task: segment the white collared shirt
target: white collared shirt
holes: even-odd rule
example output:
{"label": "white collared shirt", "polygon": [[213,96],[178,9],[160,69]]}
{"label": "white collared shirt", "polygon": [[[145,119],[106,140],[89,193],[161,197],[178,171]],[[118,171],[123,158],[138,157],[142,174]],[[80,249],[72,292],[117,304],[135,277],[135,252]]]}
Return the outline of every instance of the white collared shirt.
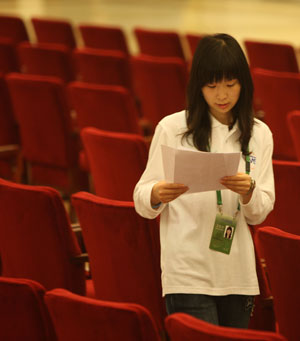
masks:
{"label": "white collared shirt", "polygon": [[[261,223],[273,208],[275,198],[274,189],[274,181],[272,165],[273,142],[272,135],[268,127],[261,121],[255,120],[252,137],[249,144],[251,155],[251,175],[256,181],[256,187],[248,204],[241,204],[241,210],[238,216],[237,225],[230,255],[225,254],[209,249],[209,245],[216,215],[218,210],[215,191],[188,194],[184,194],[167,204],[162,204],[159,209],[153,209],[150,202],[152,188],[155,183],[164,179],[160,145],[164,144],[176,148],[183,146],[192,149],[197,150],[182,137],[182,133],[187,130],[185,110],[177,113],[167,116],[159,122],[152,141],[147,166],[134,191],[134,199],[136,211],[143,217],[151,219],[155,218],[160,214],[161,261],[163,294],[176,293],[189,293],[215,295],[224,295],[233,294],[254,295],[259,294],[259,290],[256,271],[254,247],[248,224],[254,225]],[[239,152],[241,148],[238,140],[239,136],[239,130],[237,124],[229,131],[228,126],[221,123],[211,116],[212,123],[211,152]],[[224,214],[232,215],[236,212],[239,195],[229,190],[222,190],[223,208]],[[239,168],[239,172],[245,172],[245,160],[241,157]]]}

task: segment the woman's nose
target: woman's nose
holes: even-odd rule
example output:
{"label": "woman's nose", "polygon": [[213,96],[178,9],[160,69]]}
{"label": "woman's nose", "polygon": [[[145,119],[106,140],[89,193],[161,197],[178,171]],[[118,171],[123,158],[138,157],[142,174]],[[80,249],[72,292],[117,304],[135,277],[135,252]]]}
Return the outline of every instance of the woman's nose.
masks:
{"label": "woman's nose", "polygon": [[220,87],[217,92],[217,97],[219,100],[223,100],[227,98],[227,89],[223,87]]}

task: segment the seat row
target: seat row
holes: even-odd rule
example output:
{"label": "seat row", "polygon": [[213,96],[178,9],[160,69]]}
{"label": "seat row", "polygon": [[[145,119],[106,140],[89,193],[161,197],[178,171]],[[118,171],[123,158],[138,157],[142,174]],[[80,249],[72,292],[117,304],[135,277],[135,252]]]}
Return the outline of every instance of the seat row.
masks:
{"label": "seat row", "polygon": [[[131,138],[143,144],[142,162],[136,161],[139,176],[147,158],[147,143],[141,141],[144,139],[142,130],[146,117],[153,123],[152,129],[162,116],[154,118],[149,116],[140,117],[138,108],[132,96],[126,89],[118,87],[72,82],[67,87],[60,81],[54,78],[14,74],[10,74],[4,79],[0,79],[0,98],[1,106],[0,115],[1,125],[0,144],[2,148],[1,158],[2,162],[2,176],[8,175],[8,171],[4,166],[9,167],[11,158],[15,159],[15,155],[11,149],[12,145],[21,146],[22,156],[26,161],[29,183],[53,185],[70,193],[87,188],[87,181],[84,173],[92,167],[97,167],[92,163],[97,157],[101,160],[100,152],[101,148],[99,144],[88,156],[82,149],[78,132],[84,128],[91,127],[106,131],[139,135]],[[300,77],[296,75],[286,74],[254,69],[253,78],[256,85],[256,96],[261,99],[260,106],[265,112],[264,119],[271,129],[274,137],[274,159],[289,161],[300,161],[299,125],[300,115],[296,109],[300,108]],[[111,152],[104,156],[111,161],[116,155],[120,162],[124,159],[129,160],[124,151],[123,158]],[[131,137],[118,136],[121,146],[126,147],[125,141]],[[115,145],[116,135],[106,144],[111,147]],[[132,200],[127,196],[119,199]],[[8,102],[9,93],[13,103]],[[10,87],[8,92],[6,81]],[[95,173],[102,174],[98,169]],[[21,140],[17,137],[20,132]],[[129,152],[135,154],[131,148]],[[134,182],[129,181],[132,187]],[[114,172],[110,169],[108,174]],[[133,179],[137,181],[138,175]],[[118,147],[116,151],[122,149]]]}
{"label": "seat row", "polygon": [[[202,35],[198,34],[187,34],[182,38],[178,33],[171,31],[157,31],[141,28],[135,28],[134,33],[141,53],[156,56],[174,57],[175,56],[186,60],[194,51],[198,42]],[[111,50],[118,50],[129,56],[130,53],[127,40],[123,30],[119,27],[115,26],[91,24],[79,24],[78,29],[80,37],[83,42],[84,46],[93,48]],[[77,31],[76,34],[71,23],[67,20],[58,19],[40,18],[35,17],[31,19],[37,42],[61,44],[71,49],[80,45],[77,41]],[[24,41],[30,41],[26,26],[20,17],[0,15],[0,38],[8,39],[12,42],[16,43]],[[156,47],[159,42],[162,48],[160,51]]]}
{"label": "seat row", "polygon": [[[144,219],[137,215],[132,202],[120,201],[102,198],[85,192],[76,193],[71,197],[81,226],[84,243],[88,256],[92,279],[86,277],[84,265],[87,260],[87,256],[82,253],[74,231],[71,226],[59,193],[52,188],[17,184],[0,179],[0,200],[2,204],[0,208],[1,225],[0,230],[0,245],[2,269],[1,276],[29,278],[39,282],[48,290],[56,288],[62,288],[87,297],[111,301],[137,303],[149,310],[159,331],[163,331],[163,321],[166,315],[161,291],[160,274],[160,264],[159,229],[157,221]],[[265,323],[261,322],[262,327],[266,328]],[[258,326],[254,322],[253,327]]]}
{"label": "seat row", "polygon": [[[133,165],[140,165],[140,173],[144,168],[143,163],[138,162],[139,158],[130,158],[128,165],[121,157],[124,152],[121,148],[122,142],[122,137],[111,135],[93,128],[85,128],[82,132],[83,139],[90,158],[91,172],[96,184],[97,179],[96,193],[101,196],[114,197],[121,195],[122,189],[125,189],[124,183],[131,184],[128,194],[131,195],[136,182],[140,174],[136,172],[138,168]],[[276,200],[274,209],[269,215],[266,220],[260,226],[279,226],[287,233],[291,233],[300,236],[300,228],[298,222],[298,208],[300,204],[300,199],[297,189],[300,188],[300,162],[294,162],[273,160],[273,165],[275,180],[275,184]],[[265,272],[265,262],[261,263],[260,259],[265,258],[258,250],[257,255],[257,269],[260,286],[260,294],[256,299],[256,310],[254,316],[251,320],[250,326],[263,329],[271,330],[275,330],[275,324],[274,313],[272,305],[273,299],[273,285],[268,283],[268,276]],[[110,161],[104,166],[102,160],[106,157]],[[117,173],[120,167],[124,171],[119,173],[120,180],[117,177]],[[293,273],[293,265],[289,270]],[[102,147],[106,149],[105,154],[102,150]],[[289,262],[284,261],[289,268]],[[122,143],[125,145],[125,138]],[[102,142],[106,139],[106,143]]]}
{"label": "seat row", "polygon": [[[106,301],[87,298],[80,296],[63,289],[55,289],[46,292],[45,288],[35,281],[27,279],[0,277],[0,299],[1,303],[0,310],[1,317],[0,328],[0,338],[7,341],[21,340],[42,341],[73,341],[80,340],[93,341],[97,340],[108,341],[122,340],[127,341],[157,341],[162,340],[156,328],[151,315],[147,309],[137,304]],[[177,313],[165,318],[165,327],[171,341],[191,341],[198,340],[209,341],[213,336],[216,341],[234,340],[263,341],[286,341],[284,337],[277,333],[234,329],[215,326],[181,313]]]}
{"label": "seat row", "polygon": [[[28,177],[29,183],[38,184],[50,184],[64,190],[70,194],[80,189],[87,189],[86,181],[70,188],[71,180],[76,184],[76,171],[73,177],[68,178],[72,169],[78,171],[78,160],[83,170],[91,169],[96,193],[103,196],[124,200],[132,200],[132,192],[135,184],[144,170],[147,158],[147,145],[143,139],[142,134],[138,134],[138,125],[136,124],[137,112],[130,109],[133,103],[123,90],[113,90],[109,88],[82,84],[78,82],[70,84],[68,88],[73,105],[77,113],[77,121],[79,129],[90,127],[100,128],[102,132],[89,128],[86,133],[82,133],[86,153],[81,152],[79,160],[79,142],[73,130],[69,111],[66,110],[67,105],[62,84],[56,81],[52,82],[33,80],[28,81],[25,76],[11,75],[9,79],[15,104],[14,105],[21,134],[22,155],[28,163]],[[1,132],[2,144],[10,146],[20,143],[17,139],[17,133],[12,112],[10,111],[11,116],[2,116]],[[290,113],[288,123],[282,120],[281,129],[278,133],[279,139],[285,130],[283,124],[288,124],[294,143],[296,153],[295,160],[299,154],[299,128],[300,113],[295,111]],[[274,131],[275,145],[280,147],[287,152],[291,152],[292,148],[287,148],[287,139],[280,144],[277,143],[277,136]],[[3,162],[8,161],[10,148],[1,157]],[[109,175],[115,180],[111,182],[120,185],[112,186],[108,183]],[[2,100],[4,104],[7,97],[7,92],[3,92]],[[119,168],[131,170],[120,174]],[[111,161],[103,164],[102,159]],[[288,101],[285,105],[291,105],[292,101]],[[58,97],[63,104],[59,105]],[[106,132],[116,130],[120,132]],[[134,134],[128,136],[126,133]]]}
{"label": "seat row", "polygon": [[[139,48],[141,54],[164,57],[176,57],[187,60],[195,53],[198,42],[205,34],[185,34],[185,41],[176,31],[169,31],[140,28],[135,28],[134,32]],[[247,39],[244,42],[249,61],[251,67],[259,67],[273,70],[291,72],[299,72],[296,52],[292,45],[284,43],[265,41],[266,42]],[[85,47],[109,50],[117,50],[121,51],[126,55],[130,55],[129,50],[125,35],[123,31],[120,27],[115,27],[87,24],[78,25]],[[32,18],[32,22],[38,42],[45,43],[52,43],[61,44],[71,49],[77,46],[75,34],[74,35],[72,24],[66,20],[43,18]],[[28,33],[22,19],[18,17],[6,16],[1,15],[0,18],[0,38],[9,39],[13,42],[29,41]],[[189,47],[187,52],[186,44]]]}
{"label": "seat row", "polygon": [[[60,194],[54,188],[19,184],[0,179],[0,215],[1,219],[0,236],[1,275],[7,277],[17,277],[33,279],[49,290],[56,288],[62,288],[78,294],[110,301],[131,302],[143,305],[151,312],[159,330],[161,330],[165,314],[165,310],[161,294],[159,230],[157,220],[149,221],[137,215],[132,202],[113,200],[99,197],[86,192],[79,192],[71,198],[80,223],[85,249],[81,238],[75,238],[79,234],[76,226],[71,226],[69,218]],[[92,277],[86,271],[84,266],[89,261]],[[86,247],[88,258],[84,252]]]}
{"label": "seat row", "polygon": [[146,55],[128,58],[122,51],[117,51],[87,48],[79,48],[71,51],[65,47],[57,44],[41,43],[33,44],[26,42],[18,44],[16,48],[16,55],[9,49],[9,45],[1,44],[0,40],[0,73],[17,72],[40,75],[55,76],[60,78],[66,82],[76,80],[80,80],[94,83],[120,85],[134,92],[134,80],[138,63],[144,63],[164,66],[164,68],[170,68],[173,64],[173,68],[181,69],[182,76],[182,81],[185,86],[187,75],[187,66],[185,62],[179,58],[162,58],[147,56]]}
{"label": "seat row", "polygon": [[120,51],[106,51],[102,50],[80,49],[74,50],[71,54],[60,47],[31,46],[26,43],[19,45],[20,59],[22,65],[23,73],[32,75],[51,76],[60,78],[64,82],[75,80],[104,85],[115,85],[124,87],[135,97],[140,107],[141,113],[147,117],[158,115],[154,123],[156,123],[161,117],[161,113],[166,114],[185,108],[185,94],[188,75],[187,65],[181,60],[177,58],[158,58],[146,56],[138,56],[128,59]]}
{"label": "seat row", "polygon": [[[66,83],[76,80],[94,84],[118,86],[124,88],[129,91],[134,100],[140,115],[148,125],[152,125],[148,129],[153,133],[154,128],[160,119],[166,115],[186,108],[186,87],[188,76],[188,72],[186,63],[178,58],[158,58],[147,56],[136,56],[129,59],[120,51],[97,50],[88,48],[76,49],[71,52],[60,46],[55,46],[47,44],[31,45],[28,43],[21,43],[18,47],[19,57],[23,73],[31,75],[57,77]],[[7,69],[2,71],[5,73],[12,70]]]}
{"label": "seat row", "polygon": [[[124,52],[116,51],[98,50],[87,48],[75,49],[72,54],[73,58],[70,58],[70,51],[65,47],[44,44],[32,45],[28,42],[20,44],[18,50],[23,72],[34,74],[57,76],[66,81],[77,79],[83,81],[101,84],[118,85],[125,87],[135,96],[141,113],[152,125],[152,129],[163,116],[185,108],[185,92],[188,74],[185,63],[180,58],[170,59],[146,56],[134,57],[129,61]],[[297,83],[299,78],[297,62],[293,48],[284,44],[263,43],[246,41],[245,45],[247,50],[255,84],[255,102],[256,116],[261,117],[262,111],[267,115],[263,118],[270,127],[274,135],[275,143],[275,150],[274,157],[278,159],[297,160],[296,152],[285,122],[287,113],[292,110],[299,110],[299,91]],[[257,70],[257,66],[267,69],[274,69],[280,72],[289,71],[292,73],[273,73],[269,71]],[[7,65],[8,70],[13,60],[9,54]],[[158,43],[159,39],[152,38],[153,43]],[[169,46],[167,42],[162,46]]]}
{"label": "seat row", "polygon": [[[95,194],[114,199],[128,200],[132,201],[132,194],[135,186],[145,168],[147,157],[147,147],[139,140],[133,141],[134,137],[128,138],[122,134],[105,132],[97,129],[88,127],[84,129],[81,134],[89,161],[91,174],[95,187]],[[300,198],[297,191],[300,187],[300,161],[286,161],[273,159],[273,167],[275,183],[275,193],[276,199],[274,209],[260,226],[283,226],[286,232],[300,235],[300,228],[297,223],[298,217],[298,208],[300,205]],[[290,118],[300,120],[300,111],[291,113]],[[296,129],[296,125],[292,125],[292,129]],[[109,160],[103,164],[103,159]],[[269,295],[263,295],[267,298]]]}
{"label": "seat row", "polygon": [[[40,178],[43,166],[48,169],[47,177],[53,179],[60,179],[60,187],[67,188],[72,192],[70,180],[79,180],[82,175],[75,170],[78,165],[78,153],[80,149],[77,131],[85,127],[90,126],[105,130],[143,135],[151,135],[157,122],[167,114],[181,110],[185,107],[184,88],[185,69],[182,64],[150,63],[139,58],[136,62],[136,72],[139,76],[139,103],[129,90],[117,85],[101,85],[78,82],[71,83],[67,86],[60,80],[53,77],[28,75],[15,73],[0,78],[0,101],[2,105],[0,109],[1,131],[1,138],[0,143],[2,147],[21,144],[22,150],[22,155],[35,169],[28,170],[29,177]],[[71,179],[64,173],[72,168],[73,172]],[[9,160],[9,155],[1,154],[1,161]],[[87,170],[88,166],[84,165],[84,158],[81,157],[82,170]],[[56,185],[52,180],[47,180],[49,185]]]}
{"label": "seat row", "polygon": [[[34,46],[28,43],[22,43],[18,48],[23,71],[27,73],[34,74],[57,76],[66,81],[77,79],[82,81],[102,84],[117,85],[125,87],[135,96],[140,112],[152,125],[152,132],[154,127],[163,116],[185,108],[185,92],[188,75],[186,65],[180,58],[170,59],[146,56],[132,57],[129,61],[123,52],[117,51],[97,50],[86,48],[74,50],[70,60],[70,52],[60,46],[38,45]],[[296,58],[292,48],[283,44],[257,43],[246,41],[246,46],[250,61],[255,87],[255,102],[256,116],[262,118],[262,111],[265,115],[263,118],[270,127],[274,135],[275,143],[274,159],[297,160],[295,146],[299,145],[297,142],[294,146],[286,124],[286,114],[292,110],[299,110],[299,76]],[[8,57],[8,68],[14,58]],[[267,70],[258,70],[257,67],[262,67]],[[266,69],[274,69],[279,71],[271,71]],[[155,43],[158,39],[152,39]]]}
{"label": "seat row", "polygon": [[[100,303],[94,298],[106,301],[125,302],[142,305],[144,309],[137,309],[145,317],[138,320],[149,320],[149,314],[153,317],[153,324],[160,334],[164,331],[165,308],[161,295],[159,256],[159,231],[157,221],[144,219],[137,215],[131,202],[118,201],[99,197],[83,192],[73,195],[72,200],[76,210],[82,231],[85,246],[88,254],[92,280],[85,277],[84,264],[87,258],[83,257],[73,230],[70,224],[59,193],[51,188],[16,184],[0,179],[0,198],[1,202],[0,213],[1,221],[0,234],[1,272],[2,277],[27,278],[38,282],[47,290],[60,289],[48,294],[53,301],[50,311],[59,340],[76,340],[76,335],[82,335],[86,322],[96,323],[97,327],[88,326],[94,333],[111,326],[110,322],[118,317],[113,312],[109,315],[108,310],[133,310],[131,305]],[[280,336],[264,332],[238,331],[214,327],[188,317],[179,317],[178,322],[182,321],[181,331],[174,332],[174,340],[188,340],[186,335],[196,336],[209,334],[218,335],[223,339],[239,340],[242,332],[247,341],[260,336],[259,340],[281,340]],[[128,331],[132,333],[130,326],[134,325],[135,334],[138,328],[136,324],[129,322],[119,328],[114,327],[116,333]],[[269,263],[264,246],[268,243],[264,241],[260,247]],[[298,319],[298,313],[294,307],[290,306],[294,318]],[[5,311],[13,311],[16,319],[16,306],[11,307]],[[288,291],[289,277],[285,276],[285,287]],[[288,304],[299,304],[295,299],[289,299]],[[92,319],[90,309],[99,312]],[[286,318],[282,326],[282,333],[286,332]],[[289,326],[289,335],[295,332],[295,327]],[[0,335],[7,329],[0,327]],[[62,289],[68,290],[80,296],[68,293]],[[6,302],[11,303],[5,292]],[[282,259],[286,259],[286,255],[281,253]],[[107,310],[103,318],[103,309]],[[1,308],[6,309],[2,303]],[[281,309],[279,303],[277,309]],[[189,332],[189,328],[195,329]]]}
{"label": "seat row", "polygon": [[[84,49],[73,51],[74,60],[77,70],[72,77],[70,69],[72,63],[67,52],[57,52],[53,46],[49,48],[32,47],[26,43],[20,46],[20,55],[23,62],[23,69],[26,73],[61,77],[65,82],[76,78],[81,81],[107,85],[116,85],[125,87],[136,99],[140,113],[152,124],[152,131],[161,118],[168,114],[184,109],[186,105],[185,93],[188,75],[186,64],[178,59],[170,58],[169,59],[145,56],[132,57],[130,61],[119,52],[113,52]],[[300,109],[299,73],[291,73],[252,68],[252,73],[255,87],[254,102],[257,116],[263,119],[269,126],[274,134],[275,144],[274,158],[279,159],[296,160],[299,153],[295,149],[286,122],[286,116],[288,112]],[[264,111],[264,117],[261,116]]]}

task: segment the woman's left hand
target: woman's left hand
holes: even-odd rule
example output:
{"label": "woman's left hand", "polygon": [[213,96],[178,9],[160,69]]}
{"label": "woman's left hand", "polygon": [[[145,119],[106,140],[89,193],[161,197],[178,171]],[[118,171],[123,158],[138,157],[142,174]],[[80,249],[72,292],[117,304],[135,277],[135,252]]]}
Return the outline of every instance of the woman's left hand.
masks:
{"label": "woman's left hand", "polygon": [[242,173],[237,173],[236,175],[223,177],[220,181],[220,183],[229,189],[241,195],[243,200],[243,203],[246,203],[250,201],[252,194],[252,190],[249,194],[249,192],[251,185],[251,178],[248,174]]}

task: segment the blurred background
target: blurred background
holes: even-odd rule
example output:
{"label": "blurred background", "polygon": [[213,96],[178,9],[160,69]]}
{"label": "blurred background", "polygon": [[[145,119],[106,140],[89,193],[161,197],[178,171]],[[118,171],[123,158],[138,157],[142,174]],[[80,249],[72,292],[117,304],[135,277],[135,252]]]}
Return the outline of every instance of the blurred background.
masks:
{"label": "blurred background", "polygon": [[88,23],[117,25],[123,28],[128,39],[129,46],[133,54],[138,50],[132,32],[133,27],[140,26],[148,28],[176,30],[180,33],[207,33],[224,32],[229,33],[236,37],[240,42],[246,38],[292,43],[297,49],[300,45],[300,0],[294,0],[170,0],[35,0],[0,0],[0,10],[2,14],[18,15],[22,17],[28,25],[32,40],[34,40],[34,34],[29,21],[32,16],[46,16],[71,20],[74,25],[81,23]]}

